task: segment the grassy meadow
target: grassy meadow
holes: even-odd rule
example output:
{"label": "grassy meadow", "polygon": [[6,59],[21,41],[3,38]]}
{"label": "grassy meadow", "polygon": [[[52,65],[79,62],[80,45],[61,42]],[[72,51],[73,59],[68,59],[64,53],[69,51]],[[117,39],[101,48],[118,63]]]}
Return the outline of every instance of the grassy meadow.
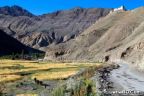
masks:
{"label": "grassy meadow", "polygon": [[[69,63],[51,62],[40,62],[34,61],[16,60],[11,60],[4,59],[0,60],[0,84],[4,84],[6,88],[6,90],[3,90],[7,93],[13,93],[17,96],[37,96],[37,92],[38,94],[41,90],[45,91],[47,90],[38,85],[34,83],[34,78],[38,78],[37,79],[45,82],[50,81],[57,81],[62,82],[66,79],[76,74],[82,69],[86,69],[90,67],[97,66],[97,67],[101,65],[102,64],[96,63]],[[1,86],[2,88],[2,85]]]}

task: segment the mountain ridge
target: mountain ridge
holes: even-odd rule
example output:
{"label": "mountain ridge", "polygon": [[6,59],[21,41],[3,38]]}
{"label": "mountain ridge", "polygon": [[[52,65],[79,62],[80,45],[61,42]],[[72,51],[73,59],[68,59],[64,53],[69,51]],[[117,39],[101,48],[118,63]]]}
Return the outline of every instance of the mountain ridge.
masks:
{"label": "mountain ridge", "polygon": [[94,9],[76,8],[75,9],[60,11],[59,11],[53,13],[40,16],[33,17],[25,16],[13,16],[0,14],[0,25],[1,29],[2,29],[10,35],[17,39],[18,40],[22,43],[28,46],[45,51],[48,46],[52,44],[56,44],[60,43],[65,42],[76,37],[77,36],[86,29],[94,23],[100,18],[105,16],[113,9],[105,9],[101,8],[97,9],[93,8]]}
{"label": "mountain ridge", "polygon": [[8,6],[0,7],[0,14],[8,15],[15,16],[24,16],[33,17],[34,15],[28,11],[19,6],[15,5],[11,6]]}
{"label": "mountain ridge", "polygon": [[144,35],[143,33],[144,19],[143,15],[144,11],[144,7],[141,7],[136,9],[128,11],[121,11],[113,12],[104,17],[99,20],[94,24],[87,29],[74,39],[69,41],[65,43],[59,44],[55,46],[49,46],[46,53],[45,60],[58,60],[62,61],[67,60],[74,61],[72,60],[85,61],[98,61],[103,62],[107,61],[111,62],[122,59],[140,68],[144,68],[143,60],[144,56],[143,57],[144,47]]}

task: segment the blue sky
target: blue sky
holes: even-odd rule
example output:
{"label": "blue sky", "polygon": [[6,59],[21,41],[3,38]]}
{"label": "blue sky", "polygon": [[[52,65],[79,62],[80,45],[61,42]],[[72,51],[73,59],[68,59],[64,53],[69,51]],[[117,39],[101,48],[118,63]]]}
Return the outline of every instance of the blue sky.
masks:
{"label": "blue sky", "polygon": [[46,13],[48,13],[58,10],[70,9],[75,7],[92,8],[116,8],[122,5],[123,5],[128,9],[132,9],[140,6],[144,6],[144,0],[0,0],[0,6],[8,6],[17,5],[22,7],[26,9],[34,14],[39,15]]}

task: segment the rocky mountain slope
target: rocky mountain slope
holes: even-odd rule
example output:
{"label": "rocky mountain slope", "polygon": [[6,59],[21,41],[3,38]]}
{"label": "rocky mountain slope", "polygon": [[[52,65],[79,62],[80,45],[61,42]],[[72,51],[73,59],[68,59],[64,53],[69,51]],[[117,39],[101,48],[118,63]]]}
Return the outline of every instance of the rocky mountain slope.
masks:
{"label": "rocky mountain slope", "polygon": [[15,16],[28,16],[30,17],[35,16],[33,14],[22,8],[18,6],[14,5],[15,6],[8,7],[10,6],[0,7],[0,14],[8,15]]}
{"label": "rocky mountain slope", "polygon": [[143,56],[144,50],[144,7],[142,7],[129,11],[120,10],[118,11],[112,12],[108,15],[106,17],[102,18],[83,32],[77,37],[76,38],[65,43],[60,44],[56,46],[49,46],[45,59],[48,60],[84,60],[89,61],[87,60],[96,61],[114,61],[119,59],[123,59],[133,64],[137,65],[141,68],[144,66],[143,62],[144,58],[144,54]]}
{"label": "rocky mountain slope", "polygon": [[[144,68],[143,62],[144,58],[143,54],[144,52],[144,36],[143,32],[144,24],[144,7],[142,7],[132,10],[127,11],[123,6],[119,8],[115,9],[105,9],[99,8],[97,9],[93,8],[89,9],[79,8],[74,8],[70,10],[59,11],[39,16],[35,16],[23,9],[17,6],[7,7],[0,8],[0,29],[4,30],[8,34],[12,36],[24,44],[38,49],[47,51],[45,58],[47,60],[65,60],[98,61],[114,61],[119,59],[123,59],[142,68]],[[16,12],[12,14],[12,11]]]}
{"label": "rocky mountain slope", "polygon": [[44,53],[35,49],[33,49],[24,45],[15,39],[5,33],[4,31],[0,30],[0,56],[4,55],[8,55],[9,54],[10,55],[18,53],[22,54],[20,53],[24,52],[22,53],[28,53],[26,54],[31,53]]}
{"label": "rocky mountain slope", "polygon": [[[47,14],[39,16],[33,16],[29,14],[30,13],[24,11],[20,8],[16,6],[12,6],[14,7],[8,7],[0,8],[1,12],[0,10],[1,15],[0,16],[0,28],[2,29],[10,35],[12,36],[21,42],[27,45],[38,49],[45,50],[46,47],[52,44],[56,44],[68,41],[73,38],[74,38],[94,23],[100,18],[105,16],[113,9],[109,9],[97,8],[99,9],[93,8],[88,9],[82,8],[74,8],[70,10],[59,11],[52,13]],[[18,12],[21,10],[23,12]]]}

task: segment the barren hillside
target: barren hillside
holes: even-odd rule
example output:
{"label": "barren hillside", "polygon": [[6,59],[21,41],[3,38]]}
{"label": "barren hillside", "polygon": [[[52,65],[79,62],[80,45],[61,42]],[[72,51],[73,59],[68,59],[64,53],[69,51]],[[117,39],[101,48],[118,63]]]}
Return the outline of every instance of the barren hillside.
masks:
{"label": "barren hillside", "polygon": [[142,63],[143,58],[144,46],[143,42],[144,40],[144,30],[144,8],[142,7],[129,11],[120,11],[112,12],[108,15],[106,17],[102,18],[83,32],[76,38],[65,43],[57,45],[58,46],[49,46],[45,59],[50,60],[56,60],[54,59],[61,60],[84,60],[89,61],[87,60],[98,61],[113,61],[119,59],[124,59],[130,62],[130,63],[134,63],[135,65],[139,64],[143,67],[143,61]]}
{"label": "barren hillside", "polygon": [[68,10],[54,12],[39,16],[35,16],[31,14],[27,11],[17,6],[13,6],[11,7],[4,7],[0,8],[0,28],[6,31],[7,33],[26,45],[31,47],[43,50],[45,50],[46,47],[54,43],[55,44],[56,44],[68,41],[71,39],[76,37],[77,36],[91,25],[100,18],[105,16],[109,13],[111,9],[95,8],[91,8],[87,9],[83,8],[75,8]]}

